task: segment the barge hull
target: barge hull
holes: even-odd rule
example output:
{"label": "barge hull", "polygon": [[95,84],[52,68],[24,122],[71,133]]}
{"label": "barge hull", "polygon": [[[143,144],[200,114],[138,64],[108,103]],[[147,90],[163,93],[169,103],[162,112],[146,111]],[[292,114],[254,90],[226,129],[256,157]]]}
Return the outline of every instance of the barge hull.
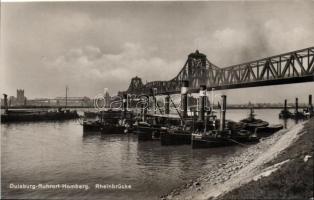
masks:
{"label": "barge hull", "polygon": [[161,132],[160,137],[161,145],[165,146],[168,145],[190,145],[191,143],[191,134],[185,133],[171,133],[164,131],[166,132]]}

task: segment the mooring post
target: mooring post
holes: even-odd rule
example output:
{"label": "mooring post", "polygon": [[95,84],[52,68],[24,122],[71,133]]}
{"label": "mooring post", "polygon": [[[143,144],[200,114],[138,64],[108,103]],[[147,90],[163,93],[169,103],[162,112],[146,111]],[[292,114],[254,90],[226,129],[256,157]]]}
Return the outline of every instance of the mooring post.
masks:
{"label": "mooring post", "polygon": [[199,99],[199,121],[204,121],[205,119],[205,110],[206,94],[206,85],[202,85],[200,86]]}
{"label": "mooring post", "polygon": [[298,113],[298,98],[296,98],[295,101],[295,113]]}
{"label": "mooring post", "polygon": [[221,114],[220,129],[222,132],[225,128],[225,123],[226,107],[226,95],[222,95],[221,98],[222,96],[222,100],[221,113],[223,114]]}
{"label": "mooring post", "polygon": [[185,118],[189,115],[187,113],[188,107],[188,95],[187,95],[188,93],[189,81],[182,81],[181,92],[181,115],[184,119]]}
{"label": "mooring post", "polygon": [[309,98],[309,107],[313,107],[312,102],[312,95],[310,93]]}
{"label": "mooring post", "polygon": [[170,112],[170,96],[166,96],[165,99],[165,114],[167,114],[167,116]]}
{"label": "mooring post", "polygon": [[5,113],[8,113],[8,105],[7,94],[3,94],[4,96],[4,103]]}

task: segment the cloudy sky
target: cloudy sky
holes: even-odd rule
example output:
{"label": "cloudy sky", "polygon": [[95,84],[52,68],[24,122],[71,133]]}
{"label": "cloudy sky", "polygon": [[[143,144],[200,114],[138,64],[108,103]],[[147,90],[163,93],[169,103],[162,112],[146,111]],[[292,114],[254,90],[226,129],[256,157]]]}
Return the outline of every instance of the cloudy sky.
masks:
{"label": "cloudy sky", "polygon": [[[1,3],[1,91],[14,96],[17,88],[24,88],[27,98],[64,96],[66,84],[70,89],[70,96],[94,96],[108,87],[111,93],[126,89],[131,78],[137,75],[145,81],[162,80],[168,80],[175,76],[183,66],[189,53],[193,52],[197,49],[206,54],[210,61],[218,66],[223,67],[294,50],[314,46],[314,2],[310,1],[244,2],[239,2],[83,2],[10,3]],[[269,94],[276,94],[272,100],[280,101],[285,97],[293,98],[297,95],[301,96],[310,93],[314,93],[314,82],[310,83],[271,87],[262,87],[258,89],[247,89],[229,91],[237,100],[242,101],[247,100],[242,97],[249,93],[260,102],[269,100]]]}

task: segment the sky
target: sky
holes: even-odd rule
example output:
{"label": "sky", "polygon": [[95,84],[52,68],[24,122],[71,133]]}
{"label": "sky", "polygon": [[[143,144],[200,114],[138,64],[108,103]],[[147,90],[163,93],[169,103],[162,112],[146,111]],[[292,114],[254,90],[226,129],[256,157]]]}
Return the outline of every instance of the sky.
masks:
{"label": "sky", "polygon": [[[69,85],[69,96],[86,96],[93,97],[107,88],[111,94],[127,89],[132,77],[137,76],[141,77],[143,81],[168,80],[176,76],[185,63],[188,54],[197,49],[206,55],[211,62],[220,67],[224,67],[269,56],[304,48],[314,46],[314,1],[256,1],[252,2],[238,1],[230,2],[43,2],[1,3],[1,92],[16,96],[16,89],[21,88],[25,90],[25,95],[30,98],[65,96],[65,86]],[[285,98],[293,99],[298,96],[305,101],[309,93],[314,94],[314,82],[308,83],[268,87],[262,87],[228,91],[221,91],[230,95],[235,102],[246,102],[248,94],[255,102],[281,101]]]}

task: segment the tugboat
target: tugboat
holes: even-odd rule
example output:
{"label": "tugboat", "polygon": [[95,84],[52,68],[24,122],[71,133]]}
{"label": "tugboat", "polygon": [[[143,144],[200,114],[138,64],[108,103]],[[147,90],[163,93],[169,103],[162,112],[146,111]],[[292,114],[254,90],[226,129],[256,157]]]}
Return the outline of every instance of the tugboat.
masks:
{"label": "tugboat", "polygon": [[256,128],[262,127],[266,127],[270,124],[269,123],[260,119],[256,119],[255,116],[253,107],[250,108],[250,113],[248,117],[244,119],[240,120],[241,125],[242,123],[243,129],[248,130],[253,132],[257,129]]}
{"label": "tugboat", "polygon": [[269,123],[260,119],[256,119],[255,116],[253,107],[251,107],[249,117],[244,119],[240,121],[240,123],[243,127],[244,130],[246,130],[250,131],[254,133],[258,136],[261,137],[265,137],[270,135],[282,129],[284,125],[280,124],[275,124],[269,125]]}
{"label": "tugboat", "polygon": [[282,112],[279,113],[279,118],[281,119],[285,119],[290,118],[292,114],[287,108],[287,100],[285,99],[284,105],[284,109],[280,111]]}
{"label": "tugboat", "polygon": [[295,120],[301,119],[305,119],[306,117],[303,112],[299,112],[299,111],[298,107],[299,109],[298,102],[298,98],[296,98],[295,101],[295,111],[291,116],[292,119],[297,119]]}
{"label": "tugboat", "polygon": [[295,109],[294,113],[291,113],[291,112],[287,110],[287,100],[285,100],[285,106],[283,110],[279,113],[279,118],[282,119],[287,119],[289,118],[297,120],[301,119],[301,120],[310,118],[314,116],[314,111],[312,101],[312,95],[309,95],[309,103],[307,107],[300,112],[298,108],[298,98],[295,99]]}
{"label": "tugboat", "polygon": [[139,122],[139,123],[135,131],[135,132],[138,136],[138,140],[140,141],[144,141],[155,140],[160,138],[160,126],[153,125],[147,122]]}
{"label": "tugboat", "polygon": [[[226,105],[226,96],[222,94],[222,99],[223,103],[221,109],[221,115],[220,122],[216,120],[212,120],[212,125],[203,129],[203,131],[200,129],[195,130],[192,134],[192,148],[207,148],[223,146],[236,144],[249,143],[254,143],[259,141],[259,137],[253,132],[249,130],[242,128],[242,123],[238,123],[231,121],[225,121]],[[218,125],[219,128],[217,128],[217,123]]]}
{"label": "tugboat", "polygon": [[82,123],[84,133],[85,132],[89,132],[89,131],[93,132],[97,131],[97,132],[101,130],[101,128],[102,124],[101,124],[100,120],[88,120],[84,119]]}
{"label": "tugboat", "polygon": [[138,139],[139,141],[158,140],[160,139],[161,133],[162,132],[166,130],[166,127],[169,122],[169,121],[166,117],[155,115],[147,115],[143,121],[137,123],[137,125],[134,132],[138,135]]}
{"label": "tugboat", "polygon": [[101,131],[104,124],[104,120],[115,119],[119,119],[121,118],[122,112],[119,110],[116,111],[112,110],[107,110],[108,111],[89,112],[91,111],[85,112],[84,113],[84,119],[82,123],[83,129],[85,131]]}
{"label": "tugboat", "polygon": [[130,112],[126,112],[109,110],[107,111],[101,111],[96,114],[97,118],[96,120],[86,119],[82,122],[84,132],[85,131],[97,131],[102,133],[103,134],[121,134],[125,133],[126,128],[130,128],[132,123],[131,121],[133,114]]}
{"label": "tugboat", "polygon": [[[208,148],[215,147],[228,146],[238,144],[242,145],[244,143],[255,143],[259,142],[260,137],[255,133],[248,130],[242,129],[235,129],[231,127],[233,126],[229,124],[226,128],[222,128],[222,127],[218,129],[209,130],[205,132],[193,132],[192,135],[192,148]],[[231,121],[230,121],[229,123],[236,123]]]}
{"label": "tugboat", "polygon": [[101,128],[101,134],[124,134],[125,132],[125,125],[123,121],[124,120],[109,119],[107,119],[103,121]]}
{"label": "tugboat", "polygon": [[171,126],[168,128],[161,129],[160,137],[161,145],[181,145],[185,144],[190,145],[191,143],[191,136],[192,126],[191,124],[187,124],[183,126]]}
{"label": "tugboat", "polygon": [[[177,116],[169,115],[169,106],[170,96],[166,97],[164,115],[151,114],[147,114],[148,110],[146,109],[148,108],[143,105],[142,106],[141,117],[141,121],[136,124],[135,128],[134,133],[138,135],[138,139],[139,141],[160,140],[161,138],[161,133],[163,133],[169,129],[165,127],[169,127],[171,125],[178,125],[180,124],[180,120]],[[151,90],[152,97],[155,105],[159,108],[160,113],[163,113],[158,105],[157,100],[154,93],[154,90]]]}
{"label": "tugboat", "polygon": [[192,148],[207,148],[224,146],[233,144],[232,143],[232,141],[228,139],[232,138],[231,137],[231,133],[230,130],[224,131],[214,130],[212,130],[205,133],[198,133],[196,132],[192,133]]}
{"label": "tugboat", "polygon": [[255,132],[258,136],[262,137],[266,137],[282,129],[283,129],[283,125],[281,124],[273,124],[275,125],[270,125],[266,127],[260,127],[256,128]]}
{"label": "tugboat", "polygon": [[314,116],[314,110],[312,102],[312,95],[309,95],[309,102],[308,107],[303,110],[304,115],[308,118],[310,118]]}

